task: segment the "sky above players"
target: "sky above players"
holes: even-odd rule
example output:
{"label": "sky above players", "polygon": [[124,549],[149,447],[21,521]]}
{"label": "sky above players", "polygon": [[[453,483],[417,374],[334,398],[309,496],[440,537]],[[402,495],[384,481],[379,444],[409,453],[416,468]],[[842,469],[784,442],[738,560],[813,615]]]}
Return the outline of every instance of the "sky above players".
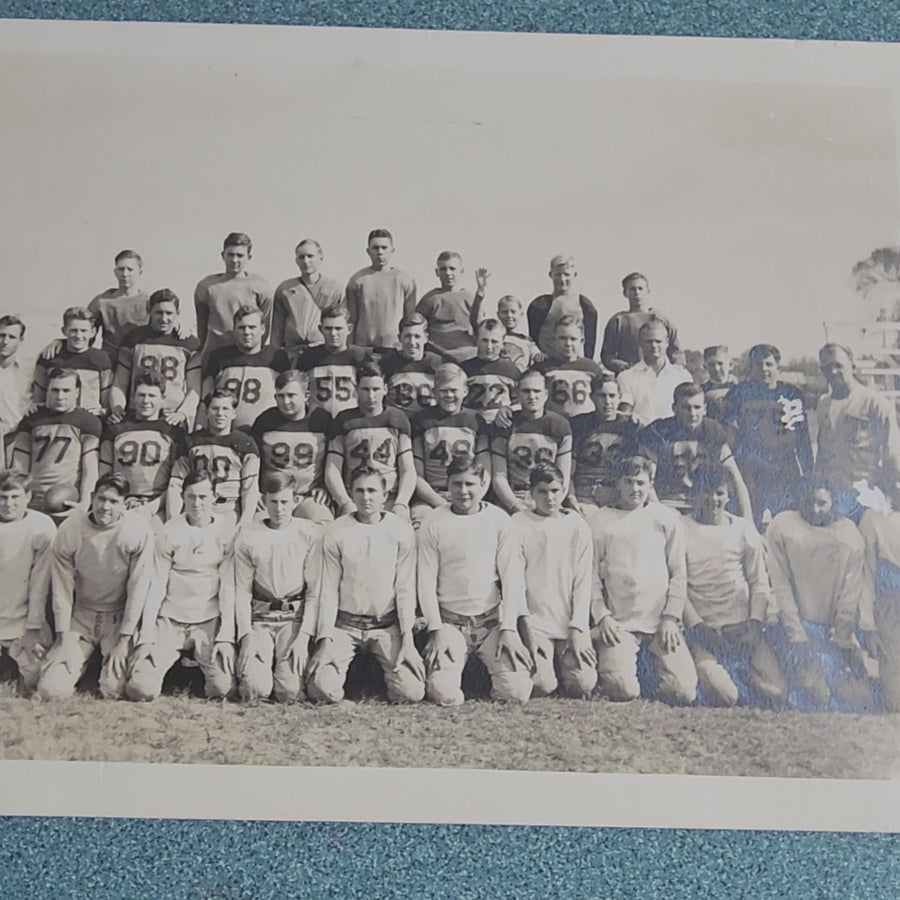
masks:
{"label": "sky above players", "polygon": [[314,64],[302,53],[315,34],[297,32],[296,57],[276,51],[259,63],[253,55],[198,59],[128,55],[127,41],[112,55],[0,54],[0,104],[5,124],[0,143],[5,198],[0,228],[5,268],[2,312],[18,312],[32,325],[31,350],[55,333],[62,308],[83,302],[112,283],[112,256],[129,246],[145,255],[145,287],[171,286],[191,308],[194,283],[220,267],[221,240],[229,230],[247,231],[256,244],[252,267],[274,283],[296,274],[292,250],[299,238],[317,237],[326,249],[324,271],[342,280],[367,263],[364,240],[370,227],[385,226],[395,232],[397,265],[415,275],[421,294],[435,283],[433,258],[444,248],[463,253],[470,287],[477,265],[491,269],[490,298],[511,292],[526,302],[549,288],[548,261],[557,252],[576,256],[580,289],[596,302],[603,320],[623,305],[618,280],[635,268],[650,276],[653,301],[675,321],[687,348],[725,341],[737,351],[761,340],[779,343],[786,357],[814,352],[823,340],[822,320],[857,318],[848,277],[854,263],[898,238],[897,172],[891,95],[881,88],[660,78],[634,66],[616,77],[546,68],[541,57],[493,71],[486,66],[482,39],[477,70],[461,69],[467,57],[437,52],[421,66]]}

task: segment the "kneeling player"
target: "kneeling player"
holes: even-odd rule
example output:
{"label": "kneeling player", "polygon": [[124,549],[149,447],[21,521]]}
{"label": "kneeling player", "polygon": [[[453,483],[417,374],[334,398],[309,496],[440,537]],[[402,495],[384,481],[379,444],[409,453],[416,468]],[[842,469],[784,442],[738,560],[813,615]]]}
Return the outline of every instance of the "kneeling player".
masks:
{"label": "kneeling player", "polygon": [[207,472],[192,472],[184,480],[184,514],[168,521],[157,539],[155,583],[144,612],[133,664],[126,691],[129,699],[150,701],[159,696],[165,675],[185,652],[191,652],[203,675],[206,697],[216,699],[228,697],[234,691],[234,614],[233,523],[213,517],[214,488]]}
{"label": "kneeling player", "polygon": [[561,680],[563,692],[570,696],[588,698],[597,683],[596,655],[591,645],[589,619],[591,592],[592,551],[591,532],[580,515],[560,507],[565,495],[564,475],[556,466],[544,464],[530,471],[530,482],[533,510],[523,510],[513,515],[512,522],[523,559],[528,614],[525,623],[526,641],[534,662],[534,695],[552,695]]}
{"label": "kneeling player", "polygon": [[457,706],[465,701],[461,685],[464,666],[470,654],[477,653],[490,675],[493,699],[524,703],[531,697],[533,661],[517,633],[518,619],[525,614],[523,570],[510,519],[502,510],[481,500],[489,487],[486,471],[471,455],[459,455],[448,466],[450,505],[440,506],[423,519],[418,534],[418,597],[429,635],[425,655],[427,671],[426,693],[429,700],[443,706]]}
{"label": "kneeling player", "polygon": [[713,706],[732,706],[739,702],[757,701],[783,705],[787,699],[787,688],[774,652],[763,631],[768,612],[770,597],[762,540],[750,521],[730,514],[725,510],[730,499],[731,478],[724,466],[699,467],[694,474],[691,491],[693,504],[691,515],[684,517],[687,565],[687,602],[685,608],[686,639],[696,665],[702,701]]}
{"label": "kneeling player", "polygon": [[150,523],[138,514],[127,511],[125,504],[129,491],[128,481],[122,475],[107,473],[99,478],[92,496],[90,513],[77,509],[61,526],[53,542],[51,565],[52,610],[57,638],[43,666],[38,686],[41,699],[65,699],[71,696],[94,651],[99,648],[101,657],[100,692],[106,698],[121,698],[124,693],[129,659],[133,648],[133,635],[148,601],[154,573],[154,540]]}
{"label": "kneeling player", "polygon": [[321,567],[321,529],[312,522],[292,517],[295,504],[295,482],[291,473],[277,472],[263,481],[263,499],[267,515],[265,519],[249,524],[240,533],[235,546],[235,613],[239,646],[237,670],[241,697],[251,703],[273,695],[278,702],[293,702],[305,698],[304,673],[308,659],[309,645],[316,633]]}
{"label": "kneeling player", "polygon": [[324,534],[318,637],[320,642],[308,672],[309,699],[335,703],[343,699],[348,668],[359,651],[373,654],[383,670],[389,700],[396,702],[419,702],[424,696],[424,666],[413,642],[416,596],[415,536],[410,523],[385,510],[386,488],[383,473],[363,465],[352,474],[350,484],[355,512],[338,518]]}
{"label": "kneeling player", "polygon": [[16,664],[21,688],[30,693],[37,684],[43,653],[52,640],[46,618],[46,607],[49,594],[51,543],[57,530],[48,515],[28,509],[30,498],[30,477],[24,474],[7,470],[0,472],[0,568],[5,580],[5,587],[0,597],[0,656],[6,654]]}
{"label": "kneeling player", "polygon": [[686,593],[686,569],[684,536],[680,513],[651,500],[651,464],[645,457],[626,457],[620,464],[618,505],[593,509],[588,520],[594,537],[594,570],[593,609],[600,693],[615,701],[628,701],[642,695],[638,674],[638,656],[643,648],[654,657],[659,678],[657,692],[661,700],[691,704],[696,696],[697,676],[693,661],[680,632]]}
{"label": "kneeling player", "polygon": [[791,703],[803,709],[830,708],[863,710],[871,707],[873,700],[862,653],[854,635],[863,599],[863,565],[865,546],[863,538],[850,520],[834,513],[833,486],[819,475],[801,480],[798,490],[798,510],[787,510],[776,515],[766,534],[771,580],[788,646],[785,668],[791,682]]}

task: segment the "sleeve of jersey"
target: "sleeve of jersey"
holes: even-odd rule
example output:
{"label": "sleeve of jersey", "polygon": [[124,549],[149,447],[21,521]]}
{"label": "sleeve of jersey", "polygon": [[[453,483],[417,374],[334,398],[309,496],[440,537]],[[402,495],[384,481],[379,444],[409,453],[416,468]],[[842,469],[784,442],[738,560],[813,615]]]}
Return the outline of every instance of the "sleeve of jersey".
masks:
{"label": "sleeve of jersey", "polygon": [[333,533],[326,533],[323,542],[323,562],[317,633],[319,639],[333,636],[339,603],[339,588],[342,571],[339,545]]}
{"label": "sleeve of jersey", "polygon": [[46,606],[50,591],[52,549],[55,527],[49,522],[32,537],[33,558],[28,587],[28,606],[26,624],[26,629],[41,629],[46,623]]}
{"label": "sleeve of jersey", "polygon": [[186,417],[188,421],[192,421],[197,412],[202,388],[202,360],[200,350],[193,350],[186,361],[185,378],[185,397],[179,409]]}
{"label": "sleeve of jersey", "polygon": [[592,540],[589,528],[580,521],[579,526],[576,530],[573,557],[573,595],[572,616],[569,627],[586,633],[589,628],[589,622],[592,587],[593,563],[593,553]]}
{"label": "sleeve of jersey", "polygon": [[683,614],[687,590],[686,557],[684,531],[680,520],[674,520],[671,524],[666,526],[666,552],[669,575],[669,583],[666,602],[662,614],[681,621]]}
{"label": "sleeve of jersey", "polygon": [[860,604],[859,626],[862,631],[876,631],[874,616],[878,555],[878,533],[873,520],[877,513],[870,511],[864,514],[860,522],[859,529],[865,544]]}
{"label": "sleeve of jersey", "polygon": [[156,623],[162,604],[168,590],[168,582],[173,562],[173,550],[171,534],[165,527],[157,538],[151,572],[151,581],[147,603],[141,622],[141,638],[151,642],[154,638]]}
{"label": "sleeve of jersey", "polygon": [[799,610],[794,593],[790,562],[778,523],[774,521],[767,533],[769,571],[771,582],[782,624],[790,642],[799,643],[807,641],[807,636],[799,616]]}
{"label": "sleeve of jersey", "polygon": [[858,623],[862,604],[864,601],[863,592],[865,544],[858,531],[854,530],[852,546],[848,546],[842,581],[834,616],[833,628],[835,641],[850,640]]}
{"label": "sleeve of jersey", "polygon": [[438,630],[442,625],[437,595],[437,589],[439,558],[437,531],[433,518],[434,514],[429,514],[419,527],[417,539],[417,574],[418,598],[421,611],[426,621],[428,631]]}
{"label": "sleeve of jersey", "polygon": [[405,635],[412,632],[416,611],[416,554],[415,533],[410,525],[400,520],[395,531],[398,543],[397,552],[397,561],[394,584],[397,612],[401,634]]}
{"label": "sleeve of jersey", "polygon": [[322,587],[323,565],[323,532],[322,528],[317,528],[315,536],[308,548],[304,564],[305,598],[303,614],[300,626],[300,631],[310,637],[315,637],[319,618],[320,596]]}
{"label": "sleeve of jersey", "polygon": [[233,643],[235,638],[235,560],[233,542],[229,541],[223,549],[223,558],[219,566],[219,610],[220,614],[219,627],[215,639],[216,643]]}
{"label": "sleeve of jersey", "polygon": [[604,582],[606,542],[604,535],[592,536],[593,554],[591,595],[591,616],[594,622],[598,623],[606,617],[612,615],[606,601],[606,592]]}
{"label": "sleeve of jersey", "polygon": [[255,573],[255,569],[249,539],[245,536],[241,536],[236,543],[234,554],[234,579],[235,583],[234,600],[234,605],[236,628],[236,639],[240,640],[251,632],[252,587]]}
{"label": "sleeve of jersey", "polygon": [[77,518],[67,520],[56,534],[51,549],[50,563],[51,601],[56,633],[65,633],[70,630],[72,609],[74,604],[75,576],[75,566],[74,557],[79,545],[79,522]]}
{"label": "sleeve of jersey", "polygon": [[153,532],[149,522],[136,515],[133,523],[135,532],[134,543],[131,548],[126,603],[120,633],[122,635],[132,635],[138,627],[139,622],[150,604],[155,574],[155,545]]}
{"label": "sleeve of jersey", "polygon": [[749,522],[744,522],[745,537],[742,555],[742,568],[749,587],[750,595],[750,618],[766,623],[771,597],[768,574],[766,568],[762,540]]}
{"label": "sleeve of jersey", "polygon": [[525,594],[524,561],[518,549],[514,530],[511,521],[507,520],[500,525],[498,537],[497,554],[497,566],[501,583],[501,593],[500,630],[515,630],[519,618],[527,613]]}

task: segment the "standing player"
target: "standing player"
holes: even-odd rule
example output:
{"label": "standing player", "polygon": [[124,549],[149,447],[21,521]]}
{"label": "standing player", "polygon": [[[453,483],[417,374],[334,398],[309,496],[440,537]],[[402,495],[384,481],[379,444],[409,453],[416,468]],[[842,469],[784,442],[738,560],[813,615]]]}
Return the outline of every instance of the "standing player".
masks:
{"label": "standing player", "polygon": [[114,424],[107,425],[102,435],[99,456],[101,475],[110,472],[122,475],[128,481],[129,489],[126,505],[128,509],[138,509],[148,518],[155,516],[162,522],[173,513],[166,509],[166,494],[175,461],[187,452],[187,435],[181,427],[169,424],[161,415],[164,399],[164,383],[154,374],[144,374],[136,379],[132,397],[133,414]]}
{"label": "standing player", "polygon": [[275,381],[278,374],[291,368],[285,351],[274,346],[263,347],[264,328],[263,313],[253,306],[242,306],[234,314],[233,346],[219,348],[210,355],[204,369],[203,394],[205,404],[216,388],[233,392],[238,398],[235,422],[235,428],[248,428],[262,412],[274,405]]}
{"label": "standing player", "polygon": [[650,462],[641,456],[624,458],[620,465],[618,505],[596,508],[588,519],[594,540],[594,564],[593,613],[600,693],[615,701],[635,700],[643,692],[638,677],[638,658],[640,651],[650,652],[656,663],[659,699],[689,705],[696,698],[697,676],[693,661],[681,634],[681,625],[686,595],[686,568],[684,534],[680,514],[650,499],[652,487]]}
{"label": "standing player", "polygon": [[853,375],[853,355],[848,349],[836,344],[826,344],[819,352],[820,367],[830,388],[829,393],[821,398],[817,408],[818,430],[816,468],[830,479],[835,490],[839,510],[858,523],[863,511],[858,499],[859,488],[880,490],[887,497],[895,495],[900,472],[900,438],[893,404],[880,393],[859,383]]}
{"label": "standing player", "polygon": [[198,334],[204,361],[217,347],[226,347],[232,344],[232,330],[235,314],[240,308],[248,305],[260,310],[264,336],[269,332],[272,318],[272,290],[266,279],[246,271],[247,264],[252,257],[252,242],[245,233],[230,233],[225,239],[221,256],[225,264],[225,272],[208,276],[199,282],[195,289],[194,296]]}
{"label": "standing player", "polygon": [[541,372],[533,370],[521,376],[518,389],[522,408],[512,413],[512,423],[508,429],[496,429],[491,441],[492,483],[497,500],[511,514],[531,507],[530,476],[535,467],[548,464],[556,466],[561,471],[566,492],[568,492],[571,463],[572,436],[568,422],[559,414],[545,409],[547,398],[546,380]]}
{"label": "standing player", "polygon": [[305,698],[304,675],[308,659],[310,643],[316,632],[321,571],[321,536],[319,527],[308,521],[292,517],[295,504],[293,476],[287,472],[277,472],[263,480],[263,498],[267,515],[262,521],[251,523],[239,533],[235,547],[235,615],[239,647],[237,670],[241,698],[252,703],[273,695],[278,702],[294,702]]}
{"label": "standing player", "polygon": [[331,426],[331,417],[321,407],[307,412],[309,381],[307,373],[289,369],[279,375],[275,383],[275,407],[262,413],[252,426],[251,433],[257,444],[261,458],[261,483],[276,472],[289,473],[293,476],[296,504],[295,515],[320,523],[333,521],[332,500],[325,488],[324,475],[328,436]]}
{"label": "standing player", "polygon": [[479,323],[477,333],[478,348],[476,357],[465,361],[460,365],[468,377],[468,390],[464,404],[465,408],[475,411],[485,422],[492,423],[500,410],[512,407],[517,383],[521,373],[512,362],[501,358],[505,330],[497,319],[485,319]]}
{"label": "standing player", "polygon": [[603,371],[598,364],[579,355],[579,350],[584,341],[581,327],[574,317],[566,315],[558,318],[554,331],[554,345],[556,349],[547,359],[537,365],[536,369],[544,374],[547,380],[548,395],[547,408],[567,419],[594,411],[590,387],[592,379]]}
{"label": "standing player", "polygon": [[785,510],[775,516],[766,533],[769,573],[787,643],[785,668],[790,680],[792,702],[804,710],[833,706],[866,709],[872,706],[872,696],[864,665],[864,659],[854,634],[857,625],[868,631],[872,631],[873,623],[859,620],[864,601],[864,540],[852,522],[834,511],[832,485],[820,476],[810,476],[797,485],[798,510]]}
{"label": "standing player", "polygon": [[738,382],[733,374],[733,362],[728,347],[724,345],[715,345],[704,348],[704,365],[709,377],[701,386],[706,397],[707,413],[710,418],[723,424],[726,417],[725,399],[730,389]]}
{"label": "standing player", "polygon": [[596,411],[577,416],[570,422],[573,445],[570,496],[574,495],[577,503],[605,506],[616,502],[619,496],[617,468],[620,460],[637,452],[635,439],[638,427],[631,417],[618,411],[620,396],[616,377],[605,371],[591,380],[591,395]]}
{"label": "standing player", "polygon": [[148,295],[137,285],[142,273],[142,258],[136,251],[125,249],[115,256],[113,272],[118,286],[109,289],[94,297],[87,306],[94,319],[95,325],[102,335],[102,349],[115,359],[122,342],[131,330],[147,323]]}
{"label": "standing player", "polygon": [[34,372],[33,396],[35,405],[45,406],[49,376],[53,369],[68,368],[79,375],[80,391],[78,406],[97,416],[105,415],[109,405],[109,394],[113,379],[115,364],[109,353],[91,347],[96,331],[93,315],[85,309],[80,307],[70,307],[63,314],[63,332],[66,344],[55,354],[46,358],[42,355],[38,357]]}
{"label": "standing player", "polygon": [[259,499],[259,483],[260,461],[256,440],[243,431],[233,431],[237,402],[237,396],[230,391],[214,390],[207,404],[207,427],[188,435],[184,452],[173,465],[167,493],[167,511],[170,518],[182,513],[183,483],[190,471],[205,471],[211,476],[215,494],[213,512],[218,517],[225,517],[240,527],[252,521]]}
{"label": "standing player", "polygon": [[392,266],[390,261],[395,249],[391,233],[385,229],[374,229],[369,233],[367,247],[371,265],[355,273],[350,279],[346,288],[346,299],[350,325],[357,343],[381,353],[393,347],[400,320],[416,312],[416,285],[412,276]]}
{"label": "standing player", "polygon": [[214,488],[206,472],[192,472],[184,480],[184,514],[171,519],[166,523],[157,539],[154,584],[144,611],[126,692],[130,700],[149,701],[159,696],[165,675],[184,653],[191,652],[204,677],[204,688],[207,698],[222,699],[234,693],[234,573],[233,546],[235,531],[232,523],[213,516]]}
{"label": "standing player", "polygon": [[469,655],[477,654],[491,679],[491,697],[498,700],[525,704],[531,696],[533,662],[517,631],[519,619],[526,614],[524,574],[511,520],[502,510],[482,500],[488,487],[487,474],[471,455],[458,455],[448,467],[450,502],[425,516],[418,533],[418,597],[429,635],[425,653],[427,698],[443,707],[463,704],[462,674]]}
{"label": "standing player", "polygon": [[98,476],[98,450],[103,426],[97,417],[77,406],[80,389],[79,374],[73,370],[57,367],[49,372],[46,401],[46,408],[39,409],[25,418],[18,428],[11,450],[12,467],[30,474],[32,478],[32,508],[44,510],[44,495],[52,488],[58,485],[74,486],[79,492],[79,504],[87,510]]}
{"label": "standing player", "polygon": [[687,599],[684,616],[686,640],[696,665],[702,701],[715,706],[734,706],[739,700],[768,702],[781,706],[787,701],[787,688],[774,652],[764,632],[771,600],[762,539],[751,523],[726,512],[731,492],[731,477],[722,466],[712,465],[699,468],[692,483],[692,514],[683,518],[686,542],[687,578]]}
{"label": "standing player", "polygon": [[488,275],[487,270],[482,268],[476,270],[477,291],[474,297],[468,289],[456,287],[458,279],[465,271],[461,257],[457,252],[445,250],[438,255],[435,272],[441,285],[427,292],[418,303],[416,311],[425,318],[432,343],[448,360],[458,362],[475,356],[474,331],[478,322],[478,311],[484,296]]}
{"label": "standing player", "polygon": [[671,362],[666,355],[668,335],[665,324],[660,321],[650,320],[639,329],[639,339],[643,360],[618,374],[621,411],[631,414],[637,424],[646,425],[655,420],[667,417],[671,411],[675,388],[680,384],[693,381],[690,372],[679,364]]}
{"label": "standing player", "polygon": [[37,691],[43,700],[65,699],[73,695],[77,683],[98,648],[101,660],[100,691],[105,698],[121,698],[124,694],[129,660],[133,647],[133,636],[148,600],[154,577],[154,538],[149,522],[139,515],[125,510],[128,482],[120,475],[109,473],[99,479],[92,497],[90,512],[78,510],[62,523],[52,545],[51,570],[52,606],[56,639],[44,662]]}
{"label": "standing player", "polygon": [[165,385],[163,410],[164,418],[171,424],[192,428],[197,411],[201,384],[200,344],[194,335],[180,336],[178,332],[181,301],[171,290],[161,289],[153,293],[148,300],[149,324],[136,326],[122,341],[118,354],[118,362],[110,395],[110,421],[117,422],[125,415],[128,398],[132,396],[139,376],[150,374],[159,377]]}
{"label": "standing player", "polygon": [[344,306],[332,306],[322,312],[319,327],[324,339],[324,344],[312,348],[301,354],[296,363],[297,369],[309,375],[309,410],[322,409],[333,419],[342,410],[355,408],[357,401],[357,386],[356,367],[371,357],[371,353],[368,349],[348,344],[350,334],[349,313]]}
{"label": "standing player", "polygon": [[412,452],[410,424],[405,415],[395,408],[384,408],[385,390],[384,376],[376,363],[366,363],[358,368],[359,407],[339,413],[332,426],[324,477],[326,486],[343,515],[354,512],[354,503],[348,490],[351,486],[353,471],[362,464],[383,475],[387,508],[409,519],[409,506],[417,481]]}
{"label": "standing player", "polygon": [[384,509],[386,494],[383,474],[364,465],[354,471],[351,482],[354,513],[343,516],[326,530],[323,540],[323,563],[319,611],[318,646],[307,673],[309,699],[334,703],[342,700],[348,667],[359,652],[371,653],[382,667],[389,700],[393,702],[419,702],[424,696],[424,666],[412,640],[416,606],[416,574],[415,535],[409,523]]}
{"label": "standing player", "polygon": [[0,596],[0,656],[6,654],[16,665],[21,689],[28,694],[36,687],[44,651],[52,644],[52,638],[45,615],[49,595],[51,546],[56,530],[52,520],[44,514],[28,509],[30,498],[30,478],[25,474],[4,469],[0,474],[0,570],[4,575],[5,587]]}
{"label": "standing player", "polygon": [[518,512],[511,518],[524,567],[527,608],[526,642],[535,665],[533,677],[535,695],[544,696],[554,693],[561,682],[563,692],[570,696],[588,698],[597,683],[596,655],[591,643],[589,620],[591,596],[592,548],[591,532],[580,515],[560,507],[566,495],[563,474],[556,466],[544,464],[537,467],[529,474],[533,509]]}
{"label": "standing player", "polygon": [[25,334],[25,324],[19,317],[11,315],[0,316],[0,450],[4,455],[0,462],[4,461],[8,443],[11,444],[15,430],[26,414],[32,407],[32,382],[31,371],[20,362],[17,355]]}
{"label": "standing player", "polygon": [[387,392],[387,405],[398,408],[409,417],[422,409],[434,406],[434,373],[441,364],[441,357],[425,348],[429,337],[427,321],[420,313],[401,320],[399,332],[400,348],[387,351],[379,362],[385,377]]}
{"label": "standing player", "polygon": [[574,257],[567,255],[558,255],[551,259],[549,275],[553,285],[552,293],[542,295],[534,299],[529,306],[527,314],[530,335],[543,353],[549,356],[557,353],[555,342],[555,329],[557,321],[564,316],[572,316],[581,328],[581,338],[577,355],[594,359],[598,329],[598,314],[593,301],[575,291],[576,272]]}
{"label": "standing player", "polygon": [[691,488],[693,474],[701,464],[722,464],[731,480],[731,493],[735,497],[741,516],[752,520],[752,511],[748,491],[728,444],[728,435],[724,427],[706,416],[705,396],[701,387],[694,383],[684,383],[675,387],[673,406],[674,416],[654,421],[639,432],[636,439],[641,453],[652,461],[656,467],[654,485],[658,500],[685,513],[692,509]]}
{"label": "standing player", "polygon": [[448,468],[454,458],[461,455],[473,455],[490,476],[490,449],[485,425],[474,411],[462,409],[467,387],[466,375],[458,365],[449,363],[439,367],[435,374],[435,392],[438,406],[420,411],[411,419],[412,445],[417,478],[416,502],[411,509],[411,520],[416,528],[429,509],[449,503]]}
{"label": "standing player", "polygon": [[781,357],[777,347],[763,344],[750,348],[750,381],[737,384],[730,390],[725,399],[726,423],[736,428],[734,447],[735,458],[747,484],[757,525],[760,529],[768,517],[795,506],[795,489],[800,477],[812,471],[813,459],[804,396],[799,389],[778,379],[778,367]]}
{"label": "standing player", "polygon": [[606,325],[601,353],[602,364],[609,370],[617,374],[641,362],[641,348],[640,329],[650,321],[661,323],[666,331],[665,354],[672,362],[678,361],[680,353],[676,328],[662,313],[648,305],[650,290],[648,279],[640,273],[632,272],[622,280],[623,295],[628,299],[629,309],[615,314]]}
{"label": "standing player", "polygon": [[295,259],[301,275],[284,281],[275,289],[273,311],[271,345],[284,348],[290,356],[323,342],[319,327],[321,311],[335,305],[343,305],[345,296],[344,286],[337,281],[322,274],[319,269],[323,256],[322,246],[315,239],[305,239],[298,244],[295,250]]}

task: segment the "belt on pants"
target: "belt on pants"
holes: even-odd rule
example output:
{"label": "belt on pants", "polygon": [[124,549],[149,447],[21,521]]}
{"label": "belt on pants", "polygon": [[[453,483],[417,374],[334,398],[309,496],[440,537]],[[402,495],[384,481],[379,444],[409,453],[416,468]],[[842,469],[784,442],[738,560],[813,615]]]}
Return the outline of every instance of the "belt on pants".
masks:
{"label": "belt on pants", "polygon": [[254,604],[259,604],[264,607],[267,606],[269,612],[296,611],[302,606],[304,599],[304,593],[301,592],[296,594],[278,598],[260,596],[255,594],[252,599]]}
{"label": "belt on pants", "polygon": [[442,622],[459,627],[479,628],[488,625],[498,624],[500,620],[499,609],[499,605],[484,613],[473,616],[466,616],[443,610],[440,612]]}
{"label": "belt on pants", "polygon": [[398,617],[396,611],[391,612],[382,617],[354,614],[339,610],[336,617],[336,625],[338,626],[363,630],[370,630],[387,628],[398,623]]}

